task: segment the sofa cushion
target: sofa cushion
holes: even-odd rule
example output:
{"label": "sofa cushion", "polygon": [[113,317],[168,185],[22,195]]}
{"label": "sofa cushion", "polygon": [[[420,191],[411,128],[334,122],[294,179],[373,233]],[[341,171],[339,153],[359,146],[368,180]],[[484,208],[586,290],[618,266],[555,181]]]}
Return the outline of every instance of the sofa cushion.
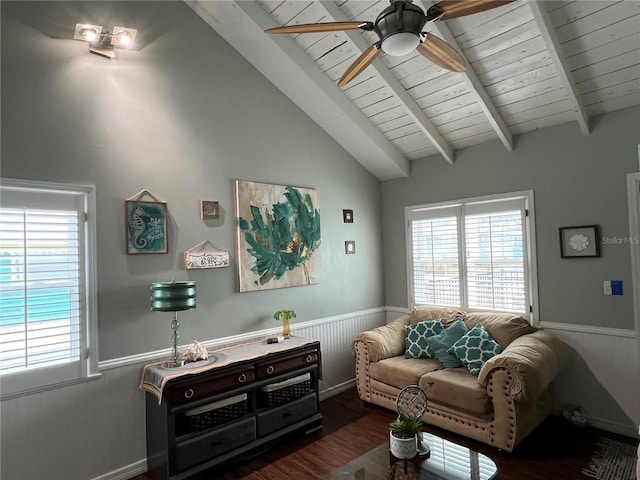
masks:
{"label": "sofa cushion", "polygon": [[448,352],[449,348],[468,331],[464,321],[458,319],[441,333],[427,338],[426,341],[440,362],[447,368],[453,368],[463,366],[462,362],[454,355]]}
{"label": "sofa cushion", "polygon": [[374,362],[370,364],[370,377],[374,379],[401,389],[408,385],[417,385],[420,378],[426,373],[442,368],[442,364],[438,360],[432,359],[407,359],[401,356],[397,356]]}
{"label": "sofa cushion", "polygon": [[410,314],[409,325],[427,320],[433,320],[442,319],[445,323],[450,323],[463,316],[464,312],[456,308],[452,307],[428,306],[416,306]]}
{"label": "sofa cushion", "polygon": [[534,332],[536,329],[530,325],[528,321],[520,316],[512,314],[484,312],[467,312],[463,318],[468,328],[472,329],[477,323],[481,323],[495,340],[500,345],[505,348],[514,340],[520,336]]}
{"label": "sofa cushion", "polygon": [[[435,371],[423,375],[418,384],[425,392],[429,403],[430,401],[477,415],[485,415],[491,413],[491,403],[485,388],[479,384],[476,377],[472,376],[466,368],[462,367]],[[428,386],[432,381],[432,386]]]}
{"label": "sofa cushion", "polygon": [[473,375],[477,377],[486,361],[503,351],[502,347],[494,340],[485,328],[482,323],[478,323],[449,348],[448,352],[456,356],[469,371]]}
{"label": "sofa cushion", "polygon": [[425,340],[429,337],[438,334],[445,330],[441,320],[428,320],[414,324],[405,326],[405,358],[435,358],[435,354]]}

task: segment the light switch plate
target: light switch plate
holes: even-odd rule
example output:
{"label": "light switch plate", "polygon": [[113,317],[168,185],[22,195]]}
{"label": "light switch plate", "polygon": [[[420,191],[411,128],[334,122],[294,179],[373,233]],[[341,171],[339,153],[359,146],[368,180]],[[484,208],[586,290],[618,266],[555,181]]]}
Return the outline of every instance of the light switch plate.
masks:
{"label": "light switch plate", "polygon": [[611,289],[612,295],[623,295],[623,281],[619,280],[611,280]]}
{"label": "light switch plate", "polygon": [[604,291],[604,295],[612,295],[612,288],[611,281],[604,281],[603,284]]}

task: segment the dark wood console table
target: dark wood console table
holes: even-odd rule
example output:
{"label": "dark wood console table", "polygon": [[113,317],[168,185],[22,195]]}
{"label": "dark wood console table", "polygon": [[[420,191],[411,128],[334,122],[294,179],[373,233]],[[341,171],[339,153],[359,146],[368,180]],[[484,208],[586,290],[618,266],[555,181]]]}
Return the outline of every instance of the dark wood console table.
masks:
{"label": "dark wood console table", "polygon": [[182,368],[165,369],[161,364],[146,365],[140,387],[146,391],[146,426],[148,470],[153,479],[181,480],[239,457],[244,457],[293,432],[302,431],[308,434],[322,428],[322,416],[319,409],[319,382],[321,359],[319,342],[294,337],[282,343],[267,344],[265,340],[226,348],[210,352],[210,359],[192,363]]}

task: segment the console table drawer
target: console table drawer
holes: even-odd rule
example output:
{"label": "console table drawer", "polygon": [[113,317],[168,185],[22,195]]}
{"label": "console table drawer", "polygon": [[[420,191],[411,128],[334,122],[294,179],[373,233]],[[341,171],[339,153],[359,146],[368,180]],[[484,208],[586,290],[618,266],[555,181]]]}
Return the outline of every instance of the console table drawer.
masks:
{"label": "console table drawer", "polygon": [[175,466],[178,471],[184,470],[250,442],[256,439],[256,431],[255,418],[253,417],[232,424],[191,441],[184,442],[176,447],[175,462]]}
{"label": "console table drawer", "polygon": [[226,372],[212,376],[212,381],[203,381],[203,377],[179,381],[172,385],[170,384],[167,389],[167,398],[170,405],[179,405],[184,404],[219,393],[232,390],[255,381],[255,373],[252,366],[246,366],[242,368],[230,370]]}
{"label": "console table drawer", "polygon": [[256,365],[256,374],[258,379],[261,379],[273,377],[319,363],[319,355],[317,349],[311,349],[289,356],[281,357],[268,362],[261,362]]}
{"label": "console table drawer", "polygon": [[264,412],[257,415],[257,424],[258,436],[261,437],[304,419],[316,413],[317,411],[317,398],[315,394],[311,394],[298,400]]}

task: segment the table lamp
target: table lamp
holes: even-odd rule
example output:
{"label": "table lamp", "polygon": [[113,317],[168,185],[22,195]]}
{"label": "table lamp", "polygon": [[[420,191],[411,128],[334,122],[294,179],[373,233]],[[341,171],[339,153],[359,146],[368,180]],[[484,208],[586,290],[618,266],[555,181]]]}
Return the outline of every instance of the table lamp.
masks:
{"label": "table lamp", "polygon": [[175,280],[171,282],[157,282],[151,284],[151,311],[174,312],[171,328],[172,352],[171,359],[166,362],[165,366],[170,368],[182,366],[185,362],[178,358],[178,350],[177,345],[179,337],[178,332],[179,325],[177,312],[196,308],[196,281],[190,281],[176,282]]}

